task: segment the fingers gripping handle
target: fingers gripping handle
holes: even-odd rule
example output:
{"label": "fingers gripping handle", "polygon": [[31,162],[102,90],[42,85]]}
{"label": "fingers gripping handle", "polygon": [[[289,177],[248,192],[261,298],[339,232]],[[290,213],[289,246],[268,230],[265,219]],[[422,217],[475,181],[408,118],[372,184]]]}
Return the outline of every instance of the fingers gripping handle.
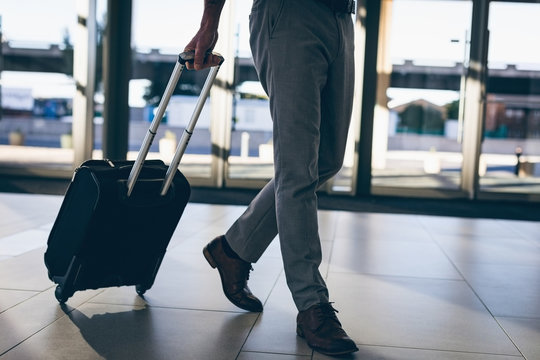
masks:
{"label": "fingers gripping handle", "polygon": [[[127,185],[127,196],[131,195],[136,182],[153,141],[156,135],[157,131],[169,102],[187,62],[194,61],[194,52],[185,52],[180,54],[172,73],[156,112],[128,178]],[[165,195],[169,188],[175,173],[201,112],[212,85],[217,75],[219,68],[225,59],[220,54],[213,54],[218,56],[221,60],[219,65],[212,67],[200,95],[195,110],[178,146],[172,162],[168,169],[166,177],[162,186],[161,194]]]}
{"label": "fingers gripping handle", "polygon": [[[179,54],[178,61],[180,64],[184,65],[189,62],[193,62],[195,59],[195,52],[193,51],[187,51]],[[218,65],[219,66],[224,62],[224,58],[220,54],[211,52],[207,52],[205,56],[207,57],[211,55],[215,56],[219,58],[219,62]]]}

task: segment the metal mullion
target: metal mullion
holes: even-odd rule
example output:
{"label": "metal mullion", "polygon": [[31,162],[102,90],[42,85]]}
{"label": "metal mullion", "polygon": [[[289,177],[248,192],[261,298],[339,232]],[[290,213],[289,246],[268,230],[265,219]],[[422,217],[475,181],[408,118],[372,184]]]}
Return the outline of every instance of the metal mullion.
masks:
{"label": "metal mullion", "polygon": [[488,23],[489,5],[489,1],[477,0],[473,2],[473,8],[471,30],[471,43],[469,63],[469,67],[466,74],[465,87],[466,94],[464,108],[463,147],[462,182],[461,187],[470,199],[476,199],[479,185],[479,176],[478,172],[479,164],[479,159],[481,151],[485,106],[486,89],[485,82],[487,70]]}
{"label": "metal mullion", "polygon": [[225,61],[222,65],[211,92],[210,99],[211,107],[210,111],[211,117],[210,127],[211,137],[211,160],[211,175],[209,180],[197,179],[197,183],[219,188],[224,186],[226,177],[227,165],[227,155],[230,150],[230,145],[232,114],[232,93],[230,87],[234,80],[234,58],[235,54],[234,47],[234,12],[236,5],[236,0],[231,0],[226,2],[222,11],[219,28],[220,39],[216,48],[217,52],[224,56]]}
{"label": "metal mullion", "polygon": [[84,161],[92,157],[94,134],[93,120],[94,116],[94,97],[96,77],[97,28],[96,21],[96,0],[77,0],[77,14],[78,22],[75,37],[73,74],[76,85],[76,92],[74,96],[73,113],[73,122],[72,127],[74,150],[74,160],[73,167],[77,166]]}

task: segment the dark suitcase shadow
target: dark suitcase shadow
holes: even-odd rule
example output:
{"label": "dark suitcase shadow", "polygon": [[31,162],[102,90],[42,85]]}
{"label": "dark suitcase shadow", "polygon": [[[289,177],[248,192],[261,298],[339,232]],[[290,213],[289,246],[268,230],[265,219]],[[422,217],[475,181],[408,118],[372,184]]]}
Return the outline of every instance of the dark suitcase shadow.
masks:
{"label": "dark suitcase shadow", "polygon": [[[65,312],[74,325],[78,327],[83,338],[92,349],[105,359],[181,359],[185,358],[196,359],[228,359],[236,357],[256,320],[254,314],[244,313],[233,314],[224,312],[225,319],[214,316],[204,316],[215,312],[206,312],[178,309],[153,308],[148,306],[138,309],[131,309],[125,311],[126,306],[118,306],[118,312],[111,312],[95,314],[90,316],[76,309],[71,310],[63,306]],[[85,307],[86,313],[91,313],[92,309]],[[115,305],[111,305],[114,311]]]}

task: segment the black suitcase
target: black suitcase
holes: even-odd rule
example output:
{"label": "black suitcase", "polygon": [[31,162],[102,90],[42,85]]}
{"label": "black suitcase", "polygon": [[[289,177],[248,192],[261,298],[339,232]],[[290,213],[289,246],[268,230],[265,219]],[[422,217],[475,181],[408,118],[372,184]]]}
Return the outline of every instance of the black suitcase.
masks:
{"label": "black suitcase", "polygon": [[44,258],[49,278],[58,285],[54,295],[62,304],[78,290],[95,289],[114,286],[135,285],[137,293],[141,295],[152,286],[168,245],[190,197],[190,184],[177,167],[188,143],[218,70],[219,66],[213,67],[210,71],[191,120],[185,130],[172,161],[168,167],[160,160],[145,160],[166,108],[186,63],[193,58],[193,53],[181,53],[136,161],[88,160],[76,169],[48,239],[47,248]]}

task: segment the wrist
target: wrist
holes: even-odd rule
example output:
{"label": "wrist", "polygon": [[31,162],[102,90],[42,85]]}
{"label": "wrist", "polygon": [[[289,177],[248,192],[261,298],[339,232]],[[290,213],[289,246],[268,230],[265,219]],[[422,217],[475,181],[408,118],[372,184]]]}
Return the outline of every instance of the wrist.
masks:
{"label": "wrist", "polygon": [[203,29],[212,31],[216,31],[218,28],[220,17],[224,4],[224,0],[207,0],[204,10],[203,15],[200,26],[202,30]]}
{"label": "wrist", "polygon": [[207,33],[217,32],[219,24],[219,21],[207,20],[208,21],[203,20],[200,25],[200,30]]}

